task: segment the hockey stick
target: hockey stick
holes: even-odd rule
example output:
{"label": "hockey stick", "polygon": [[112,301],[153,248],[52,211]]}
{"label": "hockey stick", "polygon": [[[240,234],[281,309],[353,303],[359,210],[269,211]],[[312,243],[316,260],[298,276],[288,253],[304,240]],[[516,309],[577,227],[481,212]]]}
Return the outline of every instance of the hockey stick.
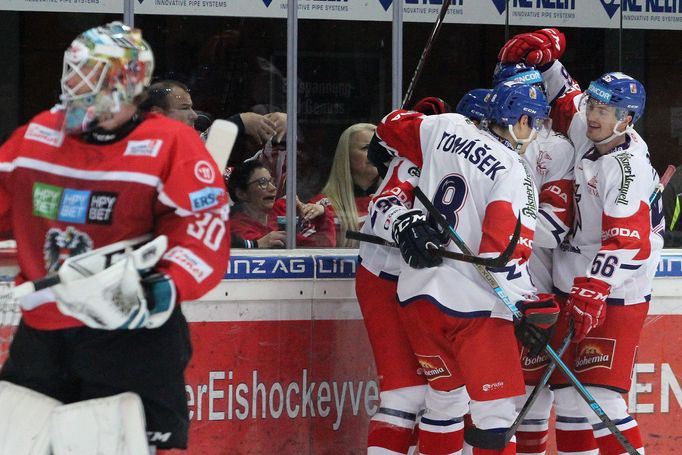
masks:
{"label": "hockey stick", "polygon": [[[438,256],[464,262],[476,264],[488,267],[502,267],[507,264],[511,258],[514,249],[520,235],[521,224],[519,219],[517,223],[512,240],[507,247],[504,252],[497,257],[491,258],[485,258],[477,256],[472,256],[447,250],[443,248],[435,249],[431,249],[432,254]],[[399,248],[399,245],[393,242],[389,242],[378,236],[350,230],[346,232],[346,238],[394,248]]]}
{"label": "hockey stick", "polygon": [[37,280],[25,282],[15,287],[8,289],[7,295],[17,299],[46,288],[62,283],[72,282],[98,273],[129,254],[132,258],[138,271],[152,267],[160,258],[167,248],[167,238],[164,234],[159,236],[136,249],[133,248],[151,237],[145,236],[119,242],[78,255],[66,259],[60,267],[56,274]]}
{"label": "hockey stick", "polygon": [[675,171],[676,167],[672,165],[668,165],[663,175],[662,175],[656,188],[649,199],[650,206],[652,206],[657,202],[663,191],[665,187],[668,183]]}
{"label": "hockey stick", "polygon": [[224,172],[238,134],[238,129],[235,124],[226,120],[216,119],[209,129],[205,145],[218,166],[221,172]]}
{"label": "hockey stick", "polygon": [[[466,442],[473,446],[489,450],[501,450],[507,445],[515,433],[517,429],[537,399],[541,390],[545,387],[556,366],[556,363],[551,363],[546,369],[542,377],[529,396],[516,419],[510,428],[504,433],[495,434],[476,428],[468,428],[465,432],[464,437]],[[672,176],[675,170],[675,166],[669,165],[661,178],[656,188],[649,198],[650,205],[654,205]],[[556,353],[561,357],[570,343],[573,333],[572,322],[570,328],[559,349]]]}
{"label": "hockey stick", "polygon": [[[539,381],[527,399],[517,417],[508,430],[504,433],[496,433],[472,427],[466,429],[464,435],[465,441],[472,446],[488,450],[500,450],[504,448],[512,438],[530,410],[537,400],[541,391],[547,384],[556,367],[556,363],[550,363],[545,370]],[[569,346],[574,333],[571,322],[571,326],[561,345],[557,351],[557,355],[561,357]]]}
{"label": "hockey stick", "polygon": [[[558,366],[564,375],[571,383],[595,413],[615,437],[628,454],[633,455],[639,455],[639,453],[632,445],[582,384],[551,347],[547,345],[544,350],[549,356],[551,361]],[[485,267],[474,264],[478,272],[517,319],[521,319],[523,315],[514,304],[510,300],[495,278]],[[423,193],[419,187],[414,187],[414,193],[418,200],[425,206],[427,210],[435,219],[439,219],[447,224],[440,213],[433,205],[427,196]],[[448,232],[462,252],[469,255],[473,254],[466,244],[457,234],[452,227],[448,226]]]}
{"label": "hockey stick", "polygon": [[439,15],[425,46],[423,50],[414,73],[404,97],[402,102],[401,107],[405,108],[411,101],[412,95],[417,82],[419,79],[426,60],[430,54],[431,49],[435,40],[439,33],[450,4],[450,0],[443,0],[443,1]]}

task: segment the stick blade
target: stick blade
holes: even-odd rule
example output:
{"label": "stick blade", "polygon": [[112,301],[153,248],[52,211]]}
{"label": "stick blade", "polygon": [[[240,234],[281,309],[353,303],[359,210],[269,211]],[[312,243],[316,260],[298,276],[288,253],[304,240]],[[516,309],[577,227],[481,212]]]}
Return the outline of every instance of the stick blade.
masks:
{"label": "stick blade", "polygon": [[207,139],[205,144],[211,155],[221,171],[224,171],[228,161],[238,134],[238,128],[234,123],[221,119],[216,119],[209,129]]}
{"label": "stick blade", "polygon": [[507,445],[508,441],[506,438],[506,433],[498,433],[484,430],[471,427],[473,428],[467,428],[464,433],[464,439],[470,446],[488,450],[502,450]]}

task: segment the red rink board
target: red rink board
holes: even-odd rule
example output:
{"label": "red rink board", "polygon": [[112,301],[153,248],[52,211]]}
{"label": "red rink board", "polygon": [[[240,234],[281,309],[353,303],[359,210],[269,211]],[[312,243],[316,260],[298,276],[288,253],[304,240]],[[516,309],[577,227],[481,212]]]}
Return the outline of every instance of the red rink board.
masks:
{"label": "red rink board", "polygon": [[[378,396],[373,362],[362,320],[333,321],[229,322],[191,323],[194,355],[186,380],[193,393],[188,394],[192,418],[190,443],[191,455],[257,454],[273,453],[302,454],[363,453],[369,411],[375,409]],[[676,378],[682,371],[682,316],[649,316],[643,334],[643,341],[637,357],[637,393],[631,392],[641,412],[634,413],[642,428],[647,451],[656,454],[677,454],[682,437],[681,380]],[[255,418],[253,412],[254,371],[257,385],[261,385]],[[239,384],[249,407],[247,415],[236,397]],[[304,369],[306,385],[310,391],[310,402],[303,397]],[[265,419],[262,414],[262,393],[267,394]],[[282,394],[285,398],[281,414],[277,414]],[[552,440],[548,454],[556,453]],[[300,407],[306,400],[306,416]],[[286,397],[288,388],[291,392],[288,403]],[[294,412],[287,413],[287,403]],[[232,407],[231,419],[227,408]],[[230,394],[232,406],[228,406]]]}

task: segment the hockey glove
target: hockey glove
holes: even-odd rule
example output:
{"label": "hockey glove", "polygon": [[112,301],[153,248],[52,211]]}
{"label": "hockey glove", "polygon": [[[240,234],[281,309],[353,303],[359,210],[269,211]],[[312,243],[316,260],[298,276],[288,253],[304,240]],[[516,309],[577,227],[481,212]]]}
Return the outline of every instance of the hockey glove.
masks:
{"label": "hockey glove", "polygon": [[413,111],[420,112],[426,115],[434,115],[448,113],[452,112],[450,105],[443,100],[439,98],[435,97],[427,97],[420,100],[416,103],[412,109]]}
{"label": "hockey glove", "polygon": [[88,277],[56,285],[52,288],[57,300],[58,309],[64,314],[78,319],[91,328],[111,330],[118,329],[131,329],[143,327],[149,314],[143,289],[140,283],[140,275],[131,258],[127,258],[116,263],[100,272]]}
{"label": "hockey glove", "polygon": [[498,55],[498,60],[504,63],[515,63],[524,62],[528,64],[539,66],[547,65],[560,58],[564,54],[566,43],[564,34],[557,29],[553,28],[546,28],[534,32],[519,34],[510,39],[502,48]]}
{"label": "hockey glove", "polygon": [[515,330],[516,336],[528,350],[528,356],[536,356],[541,353],[549,342],[559,315],[560,309],[552,294],[538,294],[539,300],[535,301],[526,300],[517,302],[516,306],[524,316],[516,323]]}
{"label": "hockey glove", "polygon": [[574,321],[574,331],[573,342],[577,343],[583,340],[589,332],[589,331],[602,325],[605,319],[606,313],[606,300],[610,291],[610,285],[599,279],[583,277],[576,277],[567,302],[567,313]]}
{"label": "hockey glove", "polygon": [[428,249],[438,249],[440,235],[430,225],[421,210],[410,210],[397,217],[394,223],[392,234],[394,239],[400,248],[403,259],[412,267],[418,269],[437,266],[441,264],[442,258],[431,253]]}
{"label": "hockey glove", "polygon": [[145,323],[145,328],[157,328],[164,324],[168,319],[174,310],[176,299],[176,291],[175,286],[171,278],[164,274],[154,272],[146,276],[140,281],[143,288],[148,310],[148,317]]}

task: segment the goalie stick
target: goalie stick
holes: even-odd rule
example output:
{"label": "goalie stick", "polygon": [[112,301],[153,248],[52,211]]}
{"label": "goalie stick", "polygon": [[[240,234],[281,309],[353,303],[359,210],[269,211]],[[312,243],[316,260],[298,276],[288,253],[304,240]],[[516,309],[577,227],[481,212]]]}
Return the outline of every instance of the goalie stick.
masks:
{"label": "goalie stick", "polygon": [[[544,350],[549,356],[551,361],[560,369],[562,373],[571,383],[576,390],[615,437],[622,447],[631,455],[639,455],[639,453],[617,427],[585,387],[577,378],[561,359],[551,346],[547,345]],[[509,298],[497,281],[495,277],[484,266],[473,264],[481,276],[493,290],[497,296],[511,312],[515,318],[520,319],[524,316]],[[414,190],[415,197],[425,206],[427,210],[436,220],[440,220],[447,225],[447,223],[439,212],[419,187],[415,187]],[[448,225],[447,231],[463,253],[472,255],[473,253],[453,228]]]}
{"label": "goalie stick", "polygon": [[[161,235],[136,249],[132,248],[150,238],[150,236],[142,236],[134,239],[122,241],[75,256],[67,258],[60,267],[57,273],[38,280],[25,282],[6,291],[9,296],[17,299],[46,288],[62,283],[71,282],[98,273],[119,260],[131,256],[137,269],[142,270],[150,268],[158,262],[159,258],[165,252],[168,243],[166,235]],[[6,297],[3,293],[2,298]]]}
{"label": "goalie stick", "polygon": [[[489,450],[501,450],[507,445],[516,432],[517,429],[538,398],[540,392],[546,385],[556,366],[556,363],[551,363],[546,369],[542,377],[529,396],[516,419],[508,430],[504,433],[493,433],[473,427],[466,429],[464,436],[465,441],[469,444],[476,447]],[[672,165],[669,165],[649,199],[650,205],[654,205],[657,201],[665,187],[671,178],[676,168]],[[573,327],[571,323],[568,333],[556,353],[561,357],[570,343],[573,333]]]}
{"label": "goalie stick", "polygon": [[205,145],[216,163],[221,172],[224,172],[238,134],[238,129],[235,124],[226,120],[218,119],[213,122],[209,129]]}
{"label": "goalie stick", "polygon": [[[450,251],[444,248],[431,249],[432,254],[438,256],[454,260],[476,264],[488,267],[503,267],[510,260],[517,242],[520,236],[521,223],[519,218],[516,225],[514,233],[506,249],[497,257],[489,258],[485,258],[477,256],[472,256],[460,253]],[[398,244],[387,241],[380,237],[375,235],[350,230],[346,232],[346,238],[394,248],[399,248]]]}

